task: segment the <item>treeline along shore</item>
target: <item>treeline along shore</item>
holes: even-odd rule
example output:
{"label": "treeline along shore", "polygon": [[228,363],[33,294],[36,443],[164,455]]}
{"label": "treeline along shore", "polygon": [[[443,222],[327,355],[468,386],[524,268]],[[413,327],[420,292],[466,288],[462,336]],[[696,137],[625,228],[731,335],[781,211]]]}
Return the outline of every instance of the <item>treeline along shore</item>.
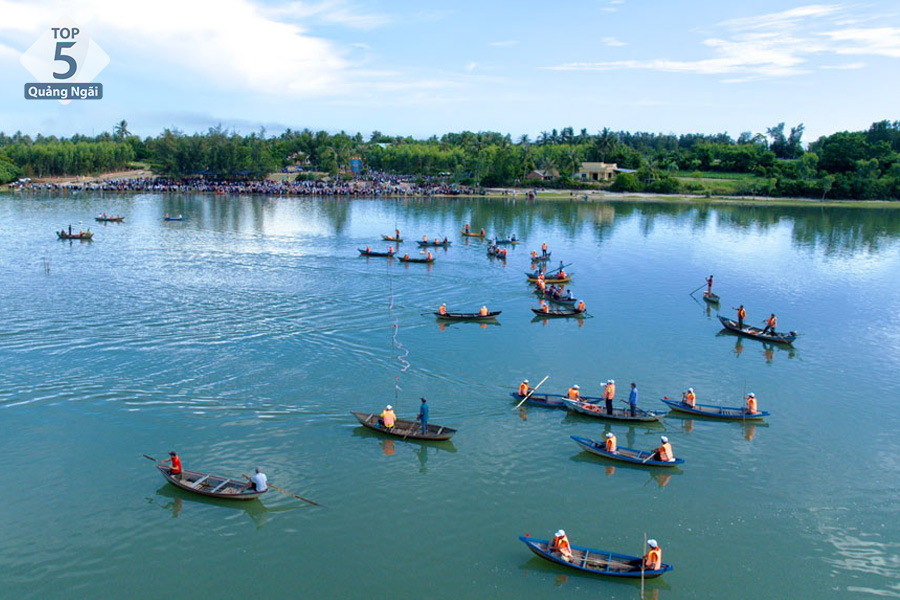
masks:
{"label": "treeline along shore", "polygon": [[[107,182],[106,186],[164,186],[166,190],[197,188],[203,191],[275,192],[315,195],[328,189],[333,193],[406,193],[418,187],[429,193],[470,193],[486,187],[588,189],[659,194],[729,195],[844,200],[900,200],[900,121],[878,121],[863,131],[846,131],[823,136],[804,147],[802,123],[786,132],[782,122],[761,133],[742,132],[736,140],[728,135],[634,133],[604,129],[594,134],[569,127],[542,133],[535,139],[485,132],[450,133],[425,139],[388,136],[375,130],[368,139],[356,134],[288,130],[276,136],[267,136],[264,130],[244,136],[218,127],[190,135],[168,128],[156,137],[141,138],[130,133],[124,119],[110,131],[94,136],[75,135],[69,138],[0,134],[0,182],[20,188],[26,180],[92,175],[125,170],[137,164],[146,166],[153,175],[137,183]],[[610,176],[607,181],[584,181],[585,163],[604,163]],[[281,175],[278,182],[271,182],[273,172]]]}

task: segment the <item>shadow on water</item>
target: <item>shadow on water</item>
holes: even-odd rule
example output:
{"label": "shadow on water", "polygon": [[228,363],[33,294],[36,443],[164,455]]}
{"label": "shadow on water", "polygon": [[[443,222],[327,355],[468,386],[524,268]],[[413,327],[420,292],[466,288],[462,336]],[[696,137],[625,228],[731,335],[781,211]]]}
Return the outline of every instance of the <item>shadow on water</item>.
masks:
{"label": "shadow on water", "polygon": [[695,420],[705,423],[713,422],[717,421],[723,423],[724,426],[741,428],[745,440],[752,441],[758,428],[767,428],[771,425],[765,421],[756,421],[728,420],[724,421],[720,419],[703,417],[702,415],[692,415],[670,411],[666,418],[671,419],[670,423],[674,425],[677,422],[680,426],[680,431],[686,434],[692,434],[695,424]]}
{"label": "shadow on water", "polygon": [[760,344],[763,350],[762,354],[766,362],[770,363],[774,360],[775,356],[784,354],[787,358],[792,359],[797,356],[798,351],[794,346],[780,343],[773,343],[746,337],[727,329],[722,329],[716,333],[716,337],[730,338],[734,338],[734,347],[732,351],[736,358],[740,358],[746,348],[745,345],[751,345]]}
{"label": "shadow on water", "polygon": [[[593,581],[599,585],[606,583],[628,586],[635,588],[635,598],[640,597],[641,578],[607,577],[599,575],[594,575],[562,566],[539,557],[534,556],[524,563],[519,565],[519,569],[524,571],[527,578],[531,572],[546,575],[555,575],[554,585],[558,587],[567,583],[570,577],[579,582]],[[670,590],[671,588],[665,581],[664,577],[647,579],[644,584],[646,588],[645,598],[649,600],[657,598],[656,593],[660,590]]]}
{"label": "shadow on water", "polygon": [[[364,426],[360,426],[353,429],[353,437],[374,438],[389,442],[408,444],[431,447],[441,451],[453,453],[458,452],[452,441],[435,441],[411,439],[412,438],[404,439],[377,432]],[[393,454],[392,444],[381,444],[385,455]]]}
{"label": "shadow on water", "polygon": [[183,511],[190,512],[191,505],[204,505],[246,512],[258,530],[266,523],[269,515],[274,513],[291,511],[310,506],[306,504],[274,508],[268,508],[258,499],[246,501],[231,501],[201,496],[180,489],[167,483],[156,490],[156,496],[166,499],[165,501],[150,497],[147,498],[148,503],[156,505],[172,514],[172,518],[177,518]]}
{"label": "shadow on water", "polygon": [[655,481],[660,488],[667,486],[673,476],[679,476],[684,474],[683,470],[678,467],[667,468],[650,466],[644,466],[611,459],[590,453],[586,451],[582,451],[570,457],[571,462],[584,463],[590,463],[595,465],[604,467],[605,471],[607,477],[612,477],[618,468],[626,471],[646,473],[649,478],[645,485],[651,481]]}

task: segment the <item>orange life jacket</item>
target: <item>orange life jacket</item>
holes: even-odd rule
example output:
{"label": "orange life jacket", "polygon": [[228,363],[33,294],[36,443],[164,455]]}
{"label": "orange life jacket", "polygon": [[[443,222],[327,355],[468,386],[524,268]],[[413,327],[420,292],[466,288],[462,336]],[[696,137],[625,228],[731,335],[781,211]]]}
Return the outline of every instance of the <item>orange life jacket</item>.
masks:
{"label": "orange life jacket", "polygon": [[661,550],[658,546],[657,548],[651,548],[647,554],[645,560],[645,565],[648,569],[652,570],[656,570],[660,569],[662,564],[661,554]]}
{"label": "orange life jacket", "polygon": [[395,414],[393,410],[384,410],[381,414],[382,419],[386,427],[390,428],[394,426],[396,418]]}
{"label": "orange life jacket", "polygon": [[408,254],[404,254],[404,258],[403,256],[404,259],[409,259],[409,255]]}
{"label": "orange life jacket", "polygon": [[543,243],[542,246],[542,250],[545,254],[547,249],[547,244],[545,243]]}
{"label": "orange life jacket", "polygon": [[566,274],[564,270],[560,270],[558,276],[560,278],[565,278],[566,276]]}
{"label": "orange life jacket", "polygon": [[696,397],[694,393],[695,392],[688,392],[685,398],[685,402],[688,406],[693,407],[697,406],[696,405]]}
{"label": "orange life jacket", "polygon": [[568,394],[567,394],[569,399],[579,399],[580,395],[578,390],[573,387],[568,390]]}
{"label": "orange life jacket", "polygon": [[531,254],[531,256],[533,259],[537,257],[537,255],[536,251],[532,251]]}
{"label": "orange life jacket", "polygon": [[439,308],[439,312],[441,315],[445,315],[447,312],[446,307],[445,305],[441,305]]}
{"label": "orange life jacket", "polygon": [[426,258],[427,260],[431,260],[433,257],[430,251],[426,254]]}
{"label": "orange life jacket", "polygon": [[518,394],[521,396],[525,396],[528,394],[529,388],[528,384],[524,383],[521,383],[519,387]]}
{"label": "orange life jacket", "polygon": [[767,324],[771,330],[775,331],[774,330],[777,324],[777,319],[775,316],[771,316],[767,321]]}
{"label": "orange life jacket", "polygon": [[615,394],[615,384],[608,384],[606,387],[604,397],[611,400],[614,398]]}
{"label": "orange life jacket", "polygon": [[755,397],[748,397],[747,404],[748,412],[752,413],[756,413],[757,411],[757,401]]}
{"label": "orange life jacket", "polygon": [[605,444],[605,449],[610,452],[615,452],[617,448],[617,440],[615,436],[606,439]]}
{"label": "orange life jacket", "polygon": [[740,320],[741,319],[742,320],[746,318],[746,310],[743,308],[739,308],[737,313]]}
{"label": "orange life jacket", "polygon": [[546,303],[542,303],[541,306],[541,311],[544,313],[549,313],[550,311],[549,307]]}
{"label": "orange life jacket", "polygon": [[551,542],[550,547],[550,551],[557,551],[566,556],[571,556],[571,549],[570,544],[566,536],[557,537],[555,536]]}
{"label": "orange life jacket", "polygon": [[658,450],[660,460],[667,462],[674,462],[674,456],[671,445],[670,443],[666,442],[661,445]]}
{"label": "orange life jacket", "polygon": [[487,310],[486,306],[482,306],[479,312],[481,316],[487,316],[489,313],[488,308]]}
{"label": "orange life jacket", "polygon": [[423,235],[423,242],[427,242],[428,241],[427,236],[428,235]]}
{"label": "orange life jacket", "polygon": [[580,301],[577,307],[577,310],[580,312],[584,312],[585,310],[585,305],[584,301]]}

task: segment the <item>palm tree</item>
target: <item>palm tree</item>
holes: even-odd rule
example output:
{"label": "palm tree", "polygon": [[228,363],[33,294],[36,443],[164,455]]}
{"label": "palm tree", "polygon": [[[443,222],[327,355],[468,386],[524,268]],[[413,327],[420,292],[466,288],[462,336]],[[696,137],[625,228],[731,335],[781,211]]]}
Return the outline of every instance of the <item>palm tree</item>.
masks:
{"label": "palm tree", "polygon": [[127,128],[128,125],[126,120],[122,120],[114,126],[114,137],[119,140],[122,141],[127,137],[131,135],[131,133]]}

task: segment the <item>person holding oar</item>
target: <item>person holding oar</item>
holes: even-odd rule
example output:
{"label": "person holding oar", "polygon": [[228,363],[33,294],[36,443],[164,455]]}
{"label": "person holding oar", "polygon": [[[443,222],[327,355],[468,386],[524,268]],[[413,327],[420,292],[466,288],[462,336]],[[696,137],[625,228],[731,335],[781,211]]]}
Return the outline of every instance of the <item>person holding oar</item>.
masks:
{"label": "person holding oar", "polygon": [[638,401],[638,391],[634,382],[630,384],[631,389],[629,395],[628,402],[630,410],[630,416],[635,418],[636,414]]}
{"label": "person holding oar", "polygon": [[245,479],[247,479],[247,483],[241,491],[244,491],[250,489],[255,492],[265,492],[268,488],[266,475],[262,471],[261,467],[257,466],[255,469],[255,473],[252,477],[242,474]]}
{"label": "person holding oar", "polygon": [[738,325],[739,329],[743,329],[745,319],[747,314],[743,304],[738,307],[732,309],[737,311],[738,321]]}
{"label": "person holding oar", "polygon": [[556,533],[554,537],[548,545],[548,551],[552,554],[558,554],[561,558],[567,562],[571,562],[573,555],[569,541],[564,530],[560,529]]}
{"label": "person holding oar", "polygon": [[518,389],[518,395],[524,397],[528,395],[531,390],[528,379],[524,379],[520,385]]}
{"label": "person holding oar", "polygon": [[706,296],[709,296],[713,293],[711,291],[713,283],[713,275],[711,274],[706,280],[707,285],[707,289]]}
{"label": "person holding oar", "polygon": [[661,444],[644,462],[650,459],[665,462],[675,462],[675,457],[667,436],[664,435],[660,437]]}
{"label": "person holding oar", "polygon": [[648,570],[655,571],[660,569],[662,565],[662,551],[655,539],[651,539],[646,542],[649,548],[648,552],[644,556],[644,568]]}
{"label": "person holding oar", "polygon": [[429,415],[429,408],[425,397],[421,397],[421,403],[420,410],[417,416],[417,420],[420,422],[422,434],[427,433],[427,426]]}
{"label": "person holding oar", "polygon": [[170,459],[164,459],[161,463],[171,462],[172,465],[169,471],[170,475],[175,479],[180,480],[182,479],[182,468],[180,459],[177,454],[174,450],[169,452]]}

